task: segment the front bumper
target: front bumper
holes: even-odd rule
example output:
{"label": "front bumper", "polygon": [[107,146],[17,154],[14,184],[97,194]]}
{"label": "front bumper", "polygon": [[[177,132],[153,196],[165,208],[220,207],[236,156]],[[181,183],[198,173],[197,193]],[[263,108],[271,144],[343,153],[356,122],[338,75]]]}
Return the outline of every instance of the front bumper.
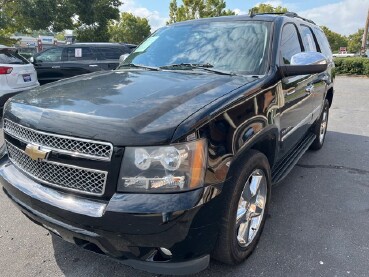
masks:
{"label": "front bumper", "polygon": [[[220,204],[219,190],[214,187],[184,193],[174,194],[115,194],[109,201],[105,201],[71,195],[42,185],[30,179],[18,170],[4,158],[0,172],[0,181],[6,194],[28,218],[66,240],[93,251],[109,255],[132,267],[159,274],[189,274],[201,271],[207,267],[209,262],[209,254],[212,250],[217,238],[218,223]],[[171,256],[165,251],[161,249],[170,250]]]}

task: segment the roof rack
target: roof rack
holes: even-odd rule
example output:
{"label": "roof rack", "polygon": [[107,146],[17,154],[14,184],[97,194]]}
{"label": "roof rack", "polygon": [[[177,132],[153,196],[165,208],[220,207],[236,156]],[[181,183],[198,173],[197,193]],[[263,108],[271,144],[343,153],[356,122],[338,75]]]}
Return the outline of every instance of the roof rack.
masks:
{"label": "roof rack", "polygon": [[284,12],[276,12],[258,13],[254,13],[252,9],[251,8],[251,12],[249,14],[250,17],[254,17],[256,15],[282,15],[295,18],[298,18],[315,25],[317,24],[313,21],[302,17],[297,14],[298,13],[292,12],[288,12],[282,13]]}

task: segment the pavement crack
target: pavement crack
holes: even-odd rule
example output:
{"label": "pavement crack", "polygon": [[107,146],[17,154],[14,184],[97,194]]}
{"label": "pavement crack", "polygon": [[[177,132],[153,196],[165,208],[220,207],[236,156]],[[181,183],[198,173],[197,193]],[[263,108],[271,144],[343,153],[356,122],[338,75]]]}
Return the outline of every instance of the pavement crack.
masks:
{"label": "pavement crack", "polygon": [[296,166],[304,168],[321,168],[339,170],[345,170],[351,172],[349,173],[354,173],[364,175],[369,175],[369,171],[367,170],[360,169],[337,165],[313,165],[301,164],[297,164]]}

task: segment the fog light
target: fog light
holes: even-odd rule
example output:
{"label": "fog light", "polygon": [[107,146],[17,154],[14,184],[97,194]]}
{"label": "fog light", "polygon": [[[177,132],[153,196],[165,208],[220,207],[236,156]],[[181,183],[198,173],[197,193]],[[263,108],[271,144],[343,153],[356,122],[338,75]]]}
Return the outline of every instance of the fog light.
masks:
{"label": "fog light", "polygon": [[162,253],[162,254],[166,256],[166,258],[171,258],[172,256],[172,252],[168,249],[161,247],[160,250]]}

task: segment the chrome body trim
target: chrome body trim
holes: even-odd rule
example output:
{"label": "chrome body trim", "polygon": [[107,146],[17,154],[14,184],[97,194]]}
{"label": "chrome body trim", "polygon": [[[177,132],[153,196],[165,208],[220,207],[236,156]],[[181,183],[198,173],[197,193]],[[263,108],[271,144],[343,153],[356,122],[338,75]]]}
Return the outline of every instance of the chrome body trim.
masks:
{"label": "chrome body trim", "polygon": [[321,105],[320,105],[311,113],[300,122],[294,127],[286,134],[283,136],[281,140],[283,141],[287,138],[294,132],[299,128],[308,122],[312,120],[314,114],[321,109]]}
{"label": "chrome body trim", "polygon": [[[4,119],[4,127],[3,129],[5,133],[25,143],[31,143],[39,145],[44,149],[45,149],[57,152],[57,153],[69,155],[75,157],[79,157],[94,160],[110,161],[113,153],[113,145],[110,143],[79,138],[69,136],[61,135],[40,131],[30,128],[24,126],[7,119]],[[15,134],[6,127],[7,122],[10,122],[10,124],[13,124],[30,132],[46,136],[74,141],[81,142],[89,143],[98,145],[102,145],[110,147],[109,156],[107,157],[81,153],[76,151],[72,151],[66,150],[61,149],[46,145],[37,141],[28,140]]]}
{"label": "chrome body trim", "polygon": [[14,164],[9,164],[0,168],[1,176],[8,182],[17,189],[28,196],[39,201],[55,207],[75,213],[92,217],[102,217],[105,211],[107,204],[101,202],[93,201],[73,196],[58,191],[41,185],[30,179],[17,169]]}

